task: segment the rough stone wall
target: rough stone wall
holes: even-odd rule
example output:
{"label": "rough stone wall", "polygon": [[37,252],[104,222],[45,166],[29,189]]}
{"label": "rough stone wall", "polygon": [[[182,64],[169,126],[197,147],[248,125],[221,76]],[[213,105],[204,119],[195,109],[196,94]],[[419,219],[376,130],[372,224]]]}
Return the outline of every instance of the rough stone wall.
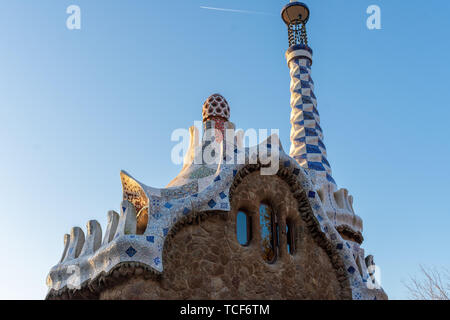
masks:
{"label": "rough stone wall", "polygon": [[[190,224],[184,225],[167,241],[164,254],[165,270],[159,279],[145,279],[137,277],[105,290],[100,295],[100,299],[334,299],[349,298],[350,291],[338,281],[336,270],[327,254],[316,242],[298,213],[298,204],[291,192],[287,183],[277,176],[261,176],[259,172],[253,172],[245,177],[235,190],[232,202],[232,211],[227,214],[220,213],[208,215]],[[287,252],[285,231],[280,233],[280,249],[276,262],[272,264],[265,263],[261,255],[258,207],[261,202],[270,203],[278,216],[281,231],[285,230],[286,218],[296,224],[296,251],[293,256]],[[244,209],[250,214],[252,221],[252,239],[249,245],[244,247],[239,244],[236,237],[236,214],[239,209]]]}

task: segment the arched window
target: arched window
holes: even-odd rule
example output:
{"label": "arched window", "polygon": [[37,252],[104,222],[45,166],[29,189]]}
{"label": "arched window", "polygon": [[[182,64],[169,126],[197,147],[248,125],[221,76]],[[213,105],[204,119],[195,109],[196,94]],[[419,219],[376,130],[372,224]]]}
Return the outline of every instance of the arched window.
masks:
{"label": "arched window", "polygon": [[261,237],[262,255],[265,261],[269,263],[275,262],[277,255],[278,229],[277,218],[272,209],[269,205],[265,204],[261,204],[259,211],[260,217]]}
{"label": "arched window", "polygon": [[239,210],[237,214],[236,221],[236,229],[237,239],[239,243],[243,246],[245,246],[249,245],[251,238],[251,220],[249,215],[245,212],[241,210]]}
{"label": "arched window", "polygon": [[295,228],[294,224],[290,219],[286,220],[286,227],[287,247],[287,252],[292,255],[294,254],[296,248],[295,247]]}

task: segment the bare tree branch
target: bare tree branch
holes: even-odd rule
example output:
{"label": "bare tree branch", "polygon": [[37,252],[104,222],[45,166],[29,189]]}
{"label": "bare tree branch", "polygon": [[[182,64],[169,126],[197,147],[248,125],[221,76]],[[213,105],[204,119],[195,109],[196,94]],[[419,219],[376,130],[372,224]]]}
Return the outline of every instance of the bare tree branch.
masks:
{"label": "bare tree branch", "polygon": [[403,284],[408,290],[412,298],[416,300],[450,300],[450,270],[446,268],[439,270],[436,268],[427,268],[421,265],[420,268],[421,274],[421,278],[415,277],[410,277],[409,282]]}

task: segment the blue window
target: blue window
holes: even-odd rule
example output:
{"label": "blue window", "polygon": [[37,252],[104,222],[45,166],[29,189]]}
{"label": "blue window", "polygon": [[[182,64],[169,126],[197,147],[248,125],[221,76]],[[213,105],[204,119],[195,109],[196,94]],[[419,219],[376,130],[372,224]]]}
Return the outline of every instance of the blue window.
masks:
{"label": "blue window", "polygon": [[240,210],[237,214],[236,221],[236,227],[237,239],[239,243],[243,246],[245,246],[249,245],[251,238],[251,220],[249,215],[245,212]]}
{"label": "blue window", "polygon": [[261,243],[262,255],[265,261],[269,263],[275,262],[277,255],[278,229],[278,225],[276,216],[270,206],[265,204],[261,204],[259,211],[260,219],[261,239]]}

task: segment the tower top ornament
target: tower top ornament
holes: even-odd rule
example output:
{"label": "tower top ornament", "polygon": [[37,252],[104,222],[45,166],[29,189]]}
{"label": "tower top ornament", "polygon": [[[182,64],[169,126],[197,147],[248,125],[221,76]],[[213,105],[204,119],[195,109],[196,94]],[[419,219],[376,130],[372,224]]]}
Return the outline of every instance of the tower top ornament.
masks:
{"label": "tower top ornament", "polygon": [[308,46],[308,42],[306,30],[306,23],[309,21],[310,11],[307,5],[301,2],[292,1],[284,7],[281,12],[281,16],[283,20],[286,24],[288,28],[289,46],[300,45]]}

